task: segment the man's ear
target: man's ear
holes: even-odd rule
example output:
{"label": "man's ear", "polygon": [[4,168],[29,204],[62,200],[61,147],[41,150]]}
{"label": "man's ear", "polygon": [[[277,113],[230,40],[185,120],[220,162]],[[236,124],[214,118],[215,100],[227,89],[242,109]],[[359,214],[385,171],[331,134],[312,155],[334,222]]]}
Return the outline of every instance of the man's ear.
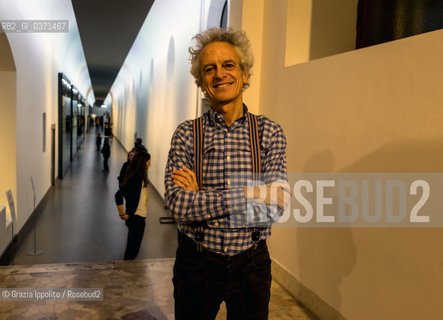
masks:
{"label": "man's ear", "polygon": [[207,94],[207,85],[206,87],[203,83],[201,86],[200,84],[200,90],[203,92],[201,93]]}
{"label": "man's ear", "polygon": [[249,72],[250,71],[246,70],[244,71],[243,72],[243,83],[247,83],[249,78]]}

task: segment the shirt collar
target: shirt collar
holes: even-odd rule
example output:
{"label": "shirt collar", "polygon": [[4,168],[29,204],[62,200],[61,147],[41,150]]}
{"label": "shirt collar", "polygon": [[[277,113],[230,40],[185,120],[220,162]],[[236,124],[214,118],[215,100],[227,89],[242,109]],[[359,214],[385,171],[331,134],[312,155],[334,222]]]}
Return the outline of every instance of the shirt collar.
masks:
{"label": "shirt collar", "polygon": [[[213,110],[212,106],[208,112],[209,118],[211,122],[217,126],[224,128],[228,127],[227,126],[224,120],[223,116]],[[243,104],[243,114],[239,119],[235,120],[232,126],[235,126],[236,124],[241,125],[245,122],[248,111],[247,105]]]}

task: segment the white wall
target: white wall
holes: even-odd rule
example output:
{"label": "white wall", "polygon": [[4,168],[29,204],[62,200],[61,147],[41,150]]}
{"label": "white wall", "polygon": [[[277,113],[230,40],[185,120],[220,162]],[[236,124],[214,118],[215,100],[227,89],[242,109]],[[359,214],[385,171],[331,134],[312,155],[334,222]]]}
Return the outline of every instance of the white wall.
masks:
{"label": "white wall", "polygon": [[[69,20],[69,33],[6,33],[11,48],[16,68],[16,106],[10,106],[16,108],[17,154],[17,195],[16,202],[18,213],[18,223],[15,229],[16,233],[22,227],[34,209],[33,194],[31,184],[32,177],[36,192],[36,206],[50,188],[50,182],[51,151],[49,146],[51,125],[58,122],[58,81],[57,76],[58,72],[63,72],[85,97],[91,85],[76,23],[71,1],[67,0],[44,0],[40,1],[26,0],[11,1],[0,0],[0,20],[17,20],[58,19]],[[46,126],[45,130],[47,145],[46,152],[42,152],[43,131],[42,124],[42,113],[46,113]],[[89,95],[89,103],[94,103],[94,96]]]}
{"label": "white wall", "polygon": [[[443,74],[443,30],[433,32],[359,50],[348,52],[287,67],[285,59],[286,55],[287,1],[264,1],[264,9],[256,21],[250,18],[250,10],[256,10],[257,2],[244,0],[243,7],[243,28],[258,38],[256,30],[262,29],[261,40],[261,71],[259,95],[260,111],[282,125],[288,140],[288,172],[441,172],[443,168],[443,133],[441,126],[443,115],[441,110]],[[270,243],[271,254],[276,264],[297,282],[310,290],[331,307],[349,319],[437,319],[441,317],[439,304],[443,299],[443,232],[439,229],[372,229],[352,228],[330,229],[304,229],[274,228]],[[300,286],[291,291],[316,312],[320,312],[324,319],[331,319],[329,315],[305,295]],[[281,283],[291,290],[289,281]]]}
{"label": "white wall", "polygon": [[[4,206],[5,210],[0,211],[0,256],[11,240],[11,232],[12,226],[5,227],[6,211],[10,212],[6,194],[7,190],[11,190],[15,200],[17,193],[17,174],[16,165],[17,161],[16,154],[16,112],[15,108],[16,100],[15,94],[16,88],[16,75],[13,63],[7,68],[3,65],[3,70],[0,69],[0,148],[1,152],[0,161],[0,207]],[[9,50],[9,48],[0,48],[0,50],[6,49]],[[0,38],[0,43],[5,44],[1,39]],[[11,71],[3,71],[8,68]],[[12,55],[10,55],[11,61],[12,63]],[[0,54],[4,58],[6,56]]]}
{"label": "white wall", "polygon": [[16,147],[16,75],[15,66],[10,46],[5,34],[0,32],[0,128],[0,150],[2,151],[0,159],[0,168],[3,168],[0,172],[0,208],[4,208],[0,212],[0,252],[3,252],[10,242],[12,225],[6,226],[6,215],[8,211],[8,217],[12,217],[9,206],[6,194],[8,190],[12,191],[13,198],[16,199],[17,192]]}
{"label": "white wall", "polygon": [[152,157],[152,166],[149,173],[149,178],[157,190],[163,195],[164,189],[164,170],[166,163],[172,135],[178,124],[188,119],[195,118],[197,114],[198,100],[201,96],[189,72],[190,68],[188,48],[191,44],[192,37],[211,22],[207,19],[208,12],[214,17],[214,9],[219,8],[221,12],[220,0],[214,1],[205,0],[199,1],[163,0],[155,1],[119,74],[111,89],[112,94],[106,98],[105,103],[112,104],[114,134],[122,143],[128,151],[133,147],[135,133],[142,138]]}

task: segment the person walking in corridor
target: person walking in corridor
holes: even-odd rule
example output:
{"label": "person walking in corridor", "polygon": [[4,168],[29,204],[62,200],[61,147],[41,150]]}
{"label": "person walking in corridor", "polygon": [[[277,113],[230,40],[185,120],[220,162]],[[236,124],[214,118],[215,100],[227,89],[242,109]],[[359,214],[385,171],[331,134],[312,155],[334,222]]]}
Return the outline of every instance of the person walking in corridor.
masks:
{"label": "person walking in corridor", "polygon": [[142,138],[138,137],[139,138],[136,138],[132,151],[137,152],[148,152],[147,148],[142,144]]}
{"label": "person walking in corridor", "polygon": [[108,161],[110,157],[110,149],[109,140],[106,138],[105,137],[103,144],[101,151],[101,152],[103,155],[103,167],[104,167],[102,171],[106,173],[108,173],[109,172]]}
{"label": "person walking in corridor", "polygon": [[100,151],[101,143],[102,143],[102,139],[100,133],[97,133],[96,138],[96,150],[99,151]]}
{"label": "person walking in corridor", "polygon": [[112,129],[109,123],[107,121],[105,124],[104,134],[105,138],[110,139],[111,139],[113,135],[112,133]]}

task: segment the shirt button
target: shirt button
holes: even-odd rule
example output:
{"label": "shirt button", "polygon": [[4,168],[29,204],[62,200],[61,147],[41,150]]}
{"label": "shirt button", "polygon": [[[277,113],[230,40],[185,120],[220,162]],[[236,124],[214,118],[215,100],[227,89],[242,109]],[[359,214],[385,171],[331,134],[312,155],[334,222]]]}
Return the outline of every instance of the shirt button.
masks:
{"label": "shirt button", "polygon": [[227,181],[228,186],[229,185],[231,184],[231,183],[229,179]]}
{"label": "shirt button", "polygon": [[208,214],[206,216],[206,218],[210,219],[208,218],[212,217]]}
{"label": "shirt button", "polygon": [[227,156],[227,160],[230,161],[231,159],[231,157],[229,156]]}
{"label": "shirt button", "polygon": [[227,248],[225,248],[223,249],[226,254],[227,252]]}
{"label": "shirt button", "polygon": [[220,224],[217,222],[218,221],[214,222],[214,226],[218,226]]}

